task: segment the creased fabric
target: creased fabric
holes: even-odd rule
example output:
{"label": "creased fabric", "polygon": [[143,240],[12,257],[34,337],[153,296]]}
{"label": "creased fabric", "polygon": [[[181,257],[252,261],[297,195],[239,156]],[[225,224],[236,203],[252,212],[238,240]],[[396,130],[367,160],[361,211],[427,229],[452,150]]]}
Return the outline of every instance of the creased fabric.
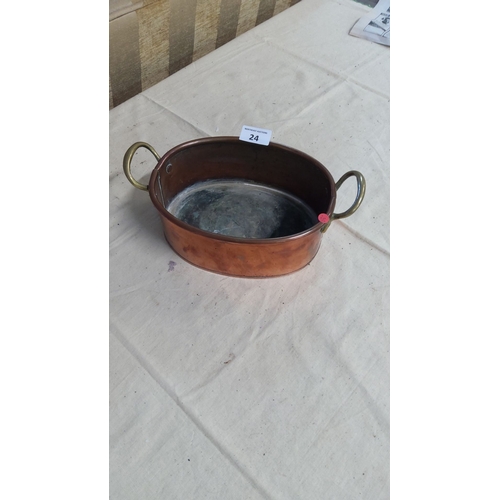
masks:
{"label": "creased fabric", "polygon": [[[110,499],[360,499],[389,499],[389,48],[349,36],[348,31],[367,8],[348,0],[303,0],[110,111]],[[232,278],[203,271],[180,259],[165,241],[159,217],[147,192],[136,190],[123,175],[121,160],[132,142],[147,141],[162,155],[177,144],[204,136],[239,135],[242,125],[253,125],[273,130],[273,141],[299,149],[323,162],[336,180],[348,170],[360,170],[368,181],[365,201],[353,216],[333,223],[323,237],[319,252],[309,266],[289,276],[269,279]],[[145,184],[156,162],[149,152],[140,149],[133,160],[133,175]],[[340,188],[336,213],[345,210],[353,201],[356,183],[348,181]]]}
{"label": "creased fabric", "polygon": [[109,63],[110,109],[122,103],[198,59],[273,16],[295,4],[295,0],[110,0],[109,15]]}

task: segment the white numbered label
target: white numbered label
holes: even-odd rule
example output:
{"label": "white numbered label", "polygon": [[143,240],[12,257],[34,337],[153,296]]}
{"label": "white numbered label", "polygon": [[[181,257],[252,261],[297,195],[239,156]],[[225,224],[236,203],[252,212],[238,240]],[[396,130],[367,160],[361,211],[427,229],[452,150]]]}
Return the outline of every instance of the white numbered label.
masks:
{"label": "white numbered label", "polygon": [[265,146],[269,145],[272,135],[272,131],[270,130],[258,128],[251,126],[243,126],[239,138],[240,140]]}

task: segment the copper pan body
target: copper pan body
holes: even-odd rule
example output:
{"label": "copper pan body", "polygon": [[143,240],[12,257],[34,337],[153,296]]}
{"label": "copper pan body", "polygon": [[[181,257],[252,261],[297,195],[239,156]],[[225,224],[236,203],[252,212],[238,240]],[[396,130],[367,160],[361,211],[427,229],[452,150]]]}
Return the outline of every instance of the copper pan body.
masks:
{"label": "copper pan body", "polygon": [[[173,215],[167,208],[175,197],[198,182],[228,179],[254,182],[289,193],[309,206],[315,214],[326,214],[330,220],[351,215],[358,207],[364,195],[364,180],[359,172],[350,172],[344,176],[356,175],[358,179],[358,195],[354,204],[349,210],[338,216],[334,214],[336,198],[336,185],[329,171],[319,162],[306,154],[292,148],[274,143],[264,146],[245,142],[236,137],[215,137],[193,140],[175,147],[160,158],[152,173],[147,187],[152,202],[160,214],[165,237],[175,252],[188,262],[202,269],[229,276],[262,278],[285,275],[299,270],[311,262],[319,250],[323,233],[329,225],[316,219],[310,227],[298,233],[282,237],[262,238],[245,238],[213,233],[193,226]],[[136,143],[127,152],[124,162],[124,168],[129,180],[142,189],[130,174],[130,161],[137,148],[146,147],[159,157],[152,147],[144,143]]]}

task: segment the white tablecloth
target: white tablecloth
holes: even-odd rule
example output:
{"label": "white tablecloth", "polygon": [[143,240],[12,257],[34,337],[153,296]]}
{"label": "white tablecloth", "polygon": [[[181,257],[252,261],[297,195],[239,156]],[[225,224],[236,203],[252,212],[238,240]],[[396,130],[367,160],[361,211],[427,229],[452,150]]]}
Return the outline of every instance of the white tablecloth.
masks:
{"label": "white tablecloth", "polygon": [[[389,48],[348,35],[349,29],[369,9],[350,0],[304,0],[109,112],[110,114],[110,499],[192,499],[389,499]],[[351,168],[363,172],[368,186],[364,202],[352,217],[333,223],[324,236],[318,255],[307,267],[289,276],[269,279],[232,278],[200,270],[178,257],[165,241],[159,216],[146,192],[135,189],[123,176],[122,157],[132,143],[145,140],[161,154],[183,142],[205,136],[239,135],[242,125],[252,125],[273,130],[273,141],[293,147],[318,159],[330,170],[335,180]],[[156,161],[146,150],[140,150],[133,160],[133,175],[146,184]],[[336,212],[344,211],[354,199],[355,183],[352,178],[340,188]]]}

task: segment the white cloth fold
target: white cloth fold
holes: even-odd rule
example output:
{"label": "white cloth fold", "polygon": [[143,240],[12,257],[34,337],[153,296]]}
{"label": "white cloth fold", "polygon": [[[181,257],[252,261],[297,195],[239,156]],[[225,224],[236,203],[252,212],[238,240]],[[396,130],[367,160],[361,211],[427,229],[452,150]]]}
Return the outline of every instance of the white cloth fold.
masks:
{"label": "white cloth fold", "polygon": [[[349,0],[304,0],[110,111],[110,499],[154,499],[389,499],[389,48],[347,35],[351,27],[368,9]],[[180,143],[203,136],[238,135],[244,123],[273,130],[273,141],[294,147],[320,160],[336,179],[351,168],[363,172],[367,182],[366,200],[351,218],[332,223],[313,262],[290,276],[262,280],[226,277],[200,270],[179,258],[164,239],[159,217],[147,193],[133,188],[122,172],[123,154],[136,141],[149,142],[161,155]],[[146,184],[156,160],[146,150],[139,150],[132,163],[135,177]],[[336,213],[345,210],[354,199],[355,183],[349,179],[340,189]]]}

